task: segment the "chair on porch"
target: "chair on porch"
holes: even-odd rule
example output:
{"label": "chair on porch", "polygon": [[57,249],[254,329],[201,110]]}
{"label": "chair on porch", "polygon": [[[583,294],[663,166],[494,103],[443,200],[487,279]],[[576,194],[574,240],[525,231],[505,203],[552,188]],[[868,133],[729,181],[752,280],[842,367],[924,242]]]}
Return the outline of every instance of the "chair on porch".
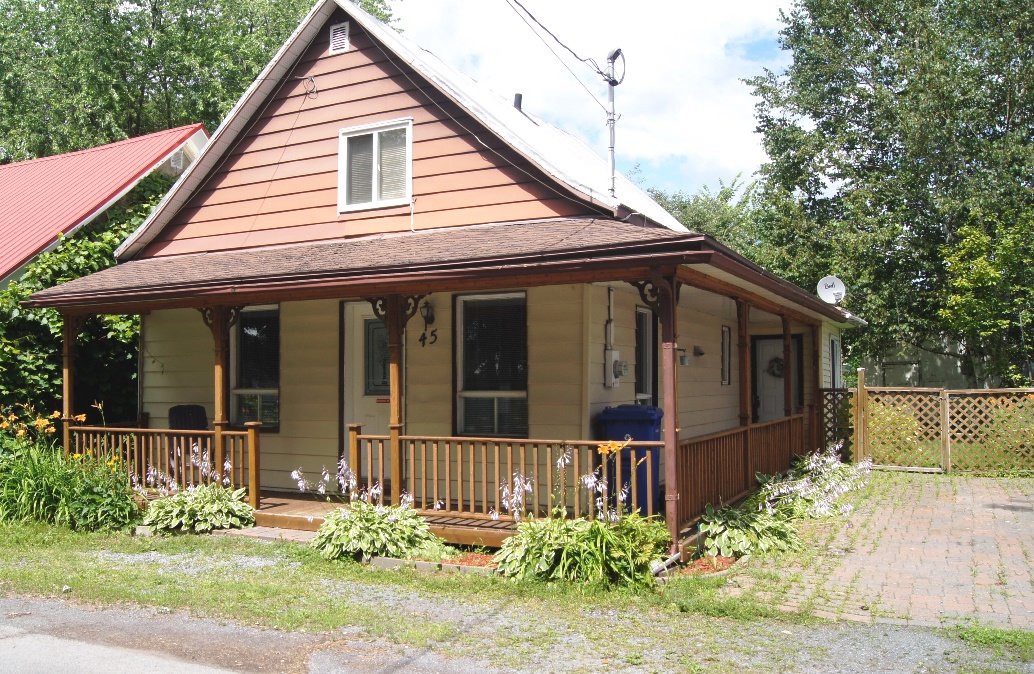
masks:
{"label": "chair on porch", "polygon": [[[200,467],[211,462],[211,457],[207,455],[207,449],[202,457],[197,439],[193,439],[188,447],[185,440],[176,440],[171,444],[169,461],[170,471],[170,478],[174,480],[182,487],[187,486],[188,474],[193,472],[191,466]],[[206,409],[202,405],[192,404],[183,404],[170,407],[168,414],[169,430],[186,430],[207,431],[209,426]],[[208,471],[202,470],[202,474]]]}

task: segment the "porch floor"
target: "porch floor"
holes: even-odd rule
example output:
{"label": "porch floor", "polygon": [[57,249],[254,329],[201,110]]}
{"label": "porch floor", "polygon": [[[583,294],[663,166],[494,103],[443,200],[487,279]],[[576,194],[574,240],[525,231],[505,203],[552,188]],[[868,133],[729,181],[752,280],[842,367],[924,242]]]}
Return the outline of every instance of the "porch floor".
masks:
{"label": "porch floor", "polygon": [[[329,502],[310,495],[270,490],[262,490],[260,497],[259,507],[255,514],[256,526],[260,526],[309,531],[316,531],[323,522],[326,514],[340,506],[335,502]],[[460,545],[478,545],[497,548],[513,533],[515,525],[512,521],[504,520],[496,521],[444,513],[440,514],[425,514],[424,517],[433,533],[450,543]]]}

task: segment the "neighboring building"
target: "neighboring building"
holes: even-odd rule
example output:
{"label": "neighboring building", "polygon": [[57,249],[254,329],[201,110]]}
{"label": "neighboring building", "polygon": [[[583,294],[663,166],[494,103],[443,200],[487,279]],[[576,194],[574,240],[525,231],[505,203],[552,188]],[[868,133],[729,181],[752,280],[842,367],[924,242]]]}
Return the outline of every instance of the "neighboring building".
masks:
{"label": "neighboring building", "polygon": [[197,124],[154,133],[84,150],[0,166],[0,288],[20,277],[24,269],[36,256],[57,246],[62,236],[68,237],[100,216],[148,175],[157,170],[176,177],[199,155],[207,140],[203,125]]}
{"label": "neighboring building", "polygon": [[[863,366],[868,370],[867,381],[871,386],[965,389],[972,388],[971,383],[961,371],[960,359],[943,353],[935,353],[929,350],[916,348],[902,348],[896,351],[888,352],[879,360],[864,359]],[[946,344],[942,349],[946,351],[958,349],[958,345]]]}
{"label": "neighboring building", "polygon": [[[655,501],[676,534],[707,502],[733,498],[753,481],[753,469],[785,467],[789,454],[817,444],[816,395],[841,369],[831,345],[858,319],[763,270],[709,237],[688,231],[634,184],[618,175],[616,197],[609,196],[607,163],[571,136],[487,93],[351,3],[320,1],[240,100],[194,165],[118,253],[120,265],[36,294],[30,304],[56,307],[71,315],[109,311],[141,313],[147,358],[141,365],[144,408],[155,427],[167,426],[170,406],[202,404],[215,429],[206,435],[218,462],[233,456],[234,482],[247,485],[264,518],[277,507],[290,514],[291,469],[335,466],[341,456],[397,499],[405,488],[429,517],[452,517],[438,529],[457,541],[496,541],[483,531],[513,470],[534,473],[538,487],[531,498],[545,504],[562,443],[537,438],[569,438],[584,472],[590,465],[600,411],[621,403],[654,403],[665,411],[658,455],[665,499]],[[261,420],[261,448],[242,449],[230,427]],[[159,464],[170,458],[142,435],[124,437]],[[86,448],[100,432],[72,428],[67,441]],[[694,438],[718,432],[728,439],[704,451]],[[288,526],[312,527],[312,517],[281,519]],[[79,409],[66,400],[66,417]]]}

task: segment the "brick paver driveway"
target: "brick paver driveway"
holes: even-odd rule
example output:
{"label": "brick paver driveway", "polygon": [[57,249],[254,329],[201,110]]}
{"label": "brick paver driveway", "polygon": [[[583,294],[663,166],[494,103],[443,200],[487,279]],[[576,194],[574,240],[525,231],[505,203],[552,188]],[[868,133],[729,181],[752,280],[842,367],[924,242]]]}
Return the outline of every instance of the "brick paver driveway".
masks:
{"label": "brick paver driveway", "polygon": [[753,560],[729,578],[731,593],[751,593],[787,607],[811,612],[823,617],[927,625],[951,624],[971,620],[1003,627],[1034,629],[1034,478],[989,478],[876,472],[866,488],[852,497],[856,508],[850,517],[832,521],[805,523],[804,532],[810,548],[806,553],[765,560]]}

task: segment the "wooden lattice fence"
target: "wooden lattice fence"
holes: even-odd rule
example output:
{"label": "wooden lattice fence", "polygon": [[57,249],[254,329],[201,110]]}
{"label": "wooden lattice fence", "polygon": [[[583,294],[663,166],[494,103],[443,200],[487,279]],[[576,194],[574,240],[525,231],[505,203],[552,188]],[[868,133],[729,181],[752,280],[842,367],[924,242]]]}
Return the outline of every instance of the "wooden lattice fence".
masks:
{"label": "wooden lattice fence", "polygon": [[846,388],[822,388],[820,392],[820,420],[822,437],[824,446],[832,445],[843,441],[842,455],[846,459],[852,455],[853,449],[853,430],[854,418],[853,403],[854,391]]}
{"label": "wooden lattice fence", "polygon": [[998,389],[956,390],[914,388],[866,387],[864,370],[859,370],[859,386],[853,393],[854,443],[860,448],[859,457],[870,457],[876,466],[903,467],[922,470],[979,472],[1034,471],[1034,389]]}

